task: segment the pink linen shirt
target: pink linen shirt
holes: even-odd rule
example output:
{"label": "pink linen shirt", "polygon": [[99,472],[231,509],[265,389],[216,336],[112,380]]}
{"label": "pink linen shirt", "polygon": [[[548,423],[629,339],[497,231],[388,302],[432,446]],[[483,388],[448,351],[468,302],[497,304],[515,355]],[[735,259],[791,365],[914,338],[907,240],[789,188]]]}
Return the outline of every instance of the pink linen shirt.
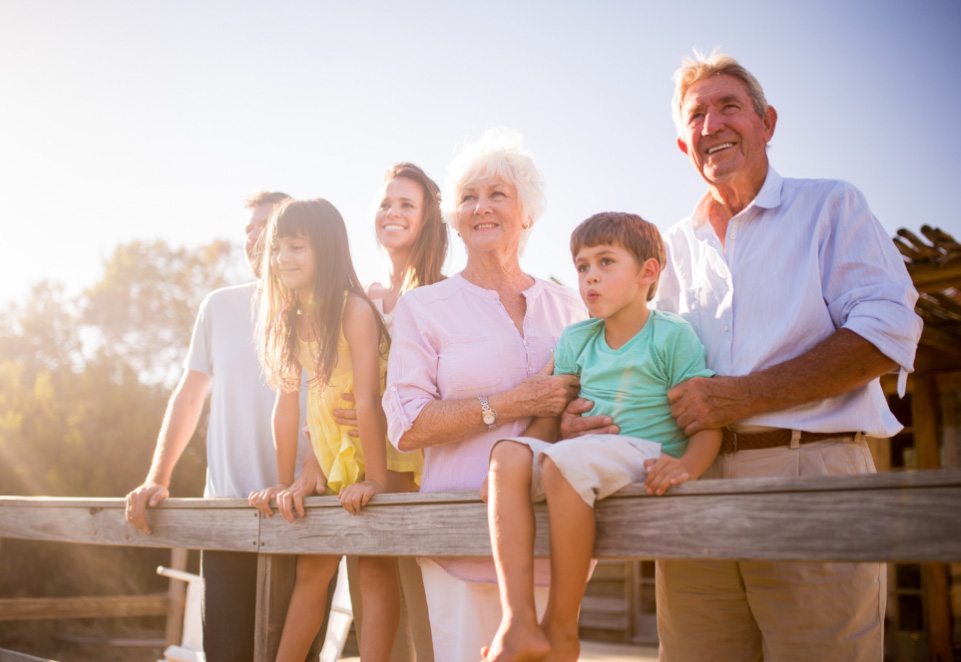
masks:
{"label": "pink linen shirt", "polygon": [[[547,363],[564,327],[587,316],[580,298],[568,288],[538,279],[523,293],[527,304],[522,336],[501,303],[497,292],[476,286],[457,274],[439,283],[407,292],[398,302],[393,321],[392,340],[383,405],[387,419],[389,440],[396,446],[427,404],[436,400],[468,399],[507,391],[541,370]],[[520,435],[531,420],[527,418],[502,423],[494,429],[462,441],[426,447],[421,492],[478,491],[487,473],[490,450],[496,440]],[[433,559],[453,575],[467,581],[496,582],[491,559]]]}

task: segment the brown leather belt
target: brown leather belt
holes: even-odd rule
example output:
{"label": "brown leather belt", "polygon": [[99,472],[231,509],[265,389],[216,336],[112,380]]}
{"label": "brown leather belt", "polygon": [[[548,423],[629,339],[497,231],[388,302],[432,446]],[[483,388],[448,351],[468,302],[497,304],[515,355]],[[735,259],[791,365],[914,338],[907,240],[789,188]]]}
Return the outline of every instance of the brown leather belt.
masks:
{"label": "brown leather belt", "polygon": [[[747,433],[740,433],[724,428],[720,453],[731,453],[743,450],[751,450],[787,446],[791,443],[792,431],[788,429],[777,429],[773,430]],[[856,432],[841,432],[817,433],[802,431],[799,438],[800,445],[829,439],[852,438],[856,436]]]}

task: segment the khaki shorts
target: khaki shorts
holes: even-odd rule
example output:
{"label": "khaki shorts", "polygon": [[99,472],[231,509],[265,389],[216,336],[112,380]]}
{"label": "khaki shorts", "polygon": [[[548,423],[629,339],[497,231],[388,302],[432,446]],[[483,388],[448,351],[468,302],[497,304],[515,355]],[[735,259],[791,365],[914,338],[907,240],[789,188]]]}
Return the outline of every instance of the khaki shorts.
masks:
{"label": "khaki shorts", "polygon": [[[785,661],[880,661],[883,657],[883,627],[886,599],[886,577],[883,563],[850,563],[688,560],[662,560],[657,562],[656,587],[658,631],[661,643],[660,658],[662,662],[712,661],[724,662]],[[868,447],[864,441],[827,440],[799,446],[742,451],[719,456],[701,479],[861,474],[875,471]]]}
{"label": "khaki shorts", "polygon": [[581,437],[550,443],[527,437],[506,438],[496,441],[492,450],[501,442],[512,442],[528,446],[533,452],[533,466],[531,482],[531,497],[533,502],[544,501],[546,497],[542,477],[542,464],[544,457],[550,457],[565,479],[588,505],[593,507],[596,500],[603,499],[632,483],[642,481],[647,474],[643,464],[650,459],[656,460],[661,454],[661,446],[654,442],[622,435],[586,435]]}

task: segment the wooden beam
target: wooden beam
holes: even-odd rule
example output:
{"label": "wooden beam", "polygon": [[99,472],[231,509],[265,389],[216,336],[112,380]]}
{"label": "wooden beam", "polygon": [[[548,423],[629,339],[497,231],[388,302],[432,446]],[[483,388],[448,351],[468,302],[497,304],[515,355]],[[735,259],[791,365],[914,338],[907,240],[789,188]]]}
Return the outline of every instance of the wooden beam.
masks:
{"label": "wooden beam", "polygon": [[919,291],[926,292],[937,291],[952,286],[956,287],[961,286],[961,261],[957,261],[941,267],[923,263],[917,264],[908,264],[907,268],[915,286]]}
{"label": "wooden beam", "polygon": [[[686,483],[663,497],[648,497],[639,485],[631,485],[598,506],[598,558],[723,558],[817,560],[940,561],[961,559],[961,469],[817,478],[715,480]],[[485,505],[472,493],[378,495],[360,515],[349,515],[333,496],[307,499],[307,517],[290,524],[278,517],[258,519],[250,507],[225,508],[223,501],[169,500],[152,514],[158,524],[156,538],[144,536],[122,522],[122,499],[100,500],[97,507],[77,508],[76,500],[0,497],[0,536],[117,545],[131,544],[237,550],[256,540],[260,553],[305,553],[462,556],[489,556]],[[542,505],[535,509],[538,525],[536,553],[548,555],[546,511]],[[116,518],[103,516],[107,511],[116,511]]]}
{"label": "wooden beam", "polygon": [[[185,582],[171,578],[168,583],[168,604],[166,616],[165,639],[165,645],[180,645],[183,633],[183,620],[186,603],[186,595],[187,587]],[[186,570],[188,550],[181,548],[172,548],[171,555],[170,568],[181,571]]]}
{"label": "wooden beam", "polygon": [[45,658],[41,658],[18,652],[5,649],[0,649],[0,662],[54,662]]}
{"label": "wooden beam", "polygon": [[219,549],[233,551],[256,551],[259,522],[258,514],[246,504],[246,500],[234,499],[228,500],[176,499],[150,510],[149,518],[153,534],[142,534],[124,521],[124,504],[122,499],[57,499],[46,497],[0,497],[0,536],[23,539],[108,545],[170,548],[175,547]]}
{"label": "wooden beam", "polygon": [[255,621],[254,662],[272,662],[276,657],[290,596],[292,592],[296,568],[296,557],[291,555],[277,554],[260,554],[258,558],[257,579],[257,599]]}
{"label": "wooden beam", "polygon": [[0,621],[41,620],[53,620],[83,618],[103,618],[164,615],[167,610],[167,595],[163,593],[137,596],[80,596],[35,598],[31,597],[5,598],[0,599]]}

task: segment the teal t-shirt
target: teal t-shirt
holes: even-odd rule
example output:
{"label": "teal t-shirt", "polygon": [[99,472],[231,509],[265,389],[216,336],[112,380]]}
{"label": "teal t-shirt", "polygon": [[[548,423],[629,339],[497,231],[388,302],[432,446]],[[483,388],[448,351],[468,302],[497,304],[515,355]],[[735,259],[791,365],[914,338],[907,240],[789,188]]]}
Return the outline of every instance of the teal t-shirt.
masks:
{"label": "teal t-shirt", "polygon": [[673,313],[651,310],[649,318],[639,332],[621,347],[615,350],[610,348],[604,337],[604,319],[594,318],[573,324],[563,331],[555,351],[555,374],[577,374],[580,378],[581,396],[594,401],[594,407],[586,415],[609,415],[620,428],[621,434],[648,440],[661,444],[664,452],[675,457],[681,457],[687,448],[687,439],[671,414],[667,391],[682,382],[693,377],[711,377],[714,373],[705,366],[705,349],[690,324]]}

